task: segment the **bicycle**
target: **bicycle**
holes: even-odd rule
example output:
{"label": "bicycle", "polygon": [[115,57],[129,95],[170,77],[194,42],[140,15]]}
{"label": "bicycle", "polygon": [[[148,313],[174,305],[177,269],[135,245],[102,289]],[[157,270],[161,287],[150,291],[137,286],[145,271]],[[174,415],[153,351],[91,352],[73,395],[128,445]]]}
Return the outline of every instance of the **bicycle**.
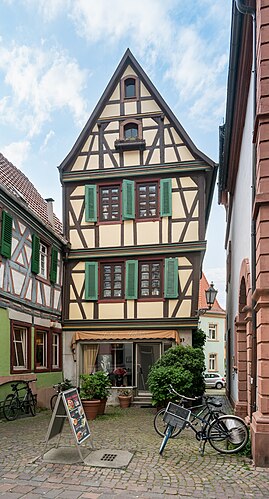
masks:
{"label": "bicycle", "polygon": [[[194,414],[188,409],[176,404],[169,402],[165,412],[164,418],[167,425],[166,431],[159,450],[160,455],[161,455],[173,431],[173,428],[179,426],[183,431],[186,427],[191,429],[195,434],[197,440],[200,441],[199,451],[201,455],[204,455],[205,444],[208,441],[213,448],[217,451],[224,454],[235,454],[244,448],[248,441],[249,436],[248,429],[244,421],[239,417],[232,415],[219,415],[207,405],[211,417],[204,418]],[[194,423],[197,418],[200,423],[200,429],[196,430]],[[190,421],[192,415],[194,421]]]}
{"label": "bicycle", "polygon": [[59,394],[66,390],[67,390],[73,387],[72,383],[69,379],[65,378],[63,382],[59,382],[58,384],[53,385],[53,388],[56,392],[57,393],[53,394],[50,400],[50,407],[52,411],[53,411]]}
{"label": "bicycle", "polygon": [[[208,418],[212,420],[214,419],[213,414],[224,415],[225,413],[221,410],[222,404],[220,401],[215,401],[214,397],[210,396],[204,396],[204,403],[194,406],[189,408],[191,412],[191,423],[198,424],[199,418]],[[154,418],[154,426],[155,430],[160,436],[164,436],[167,428],[167,424],[164,419],[164,416],[166,411],[165,407],[157,412]],[[179,394],[170,384],[169,391],[172,395],[176,395],[178,397],[177,404],[185,408],[186,403],[193,402],[197,402],[201,397],[196,397],[192,398]],[[182,427],[176,426],[171,433],[170,438],[174,438],[178,436],[182,430]],[[209,406],[212,405],[211,411]],[[197,421],[194,423],[196,417]]]}
{"label": "bicycle", "polygon": [[[29,385],[31,383],[36,381],[35,379],[27,381],[19,381],[10,385],[14,393],[8,394],[5,399],[3,405],[3,413],[6,419],[10,421],[17,419],[20,411],[26,414],[36,415],[36,400]],[[19,393],[22,390],[27,390],[22,398]],[[25,386],[19,387],[17,386],[23,383]]]}

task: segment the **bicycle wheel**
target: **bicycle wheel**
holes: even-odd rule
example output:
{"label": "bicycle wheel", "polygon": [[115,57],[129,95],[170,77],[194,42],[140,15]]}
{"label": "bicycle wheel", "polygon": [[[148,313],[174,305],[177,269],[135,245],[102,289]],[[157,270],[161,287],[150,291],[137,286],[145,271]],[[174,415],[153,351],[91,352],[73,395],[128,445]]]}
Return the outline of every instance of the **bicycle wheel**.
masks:
{"label": "bicycle wheel", "polygon": [[4,401],[3,408],[3,413],[6,419],[10,421],[14,420],[18,417],[19,409],[19,405],[18,400],[16,396],[12,394],[7,395],[7,396]]}
{"label": "bicycle wheel", "polygon": [[50,401],[50,405],[51,411],[53,411],[55,406],[58,395],[59,394],[55,394],[51,397]]}
{"label": "bicycle wheel", "polygon": [[[154,428],[157,433],[161,436],[164,437],[168,424],[163,420],[165,412],[166,409],[160,409],[156,414],[154,418]],[[172,432],[170,438],[174,438],[179,435],[180,431],[181,433],[182,428],[176,427],[172,427]]]}
{"label": "bicycle wheel", "polygon": [[166,431],[159,450],[159,454],[162,455],[164,449],[168,441],[168,440],[171,436],[173,430],[173,426],[169,424],[168,423]]}
{"label": "bicycle wheel", "polygon": [[27,402],[26,402],[29,408],[31,415],[34,416],[36,415],[36,402],[32,392],[28,392],[27,395]]}
{"label": "bicycle wheel", "polygon": [[238,452],[245,447],[248,441],[249,435],[248,429],[244,421],[239,417],[231,415],[225,415],[221,416],[211,423],[208,429],[207,437],[210,444],[215,450],[221,453],[228,454],[233,454]]}

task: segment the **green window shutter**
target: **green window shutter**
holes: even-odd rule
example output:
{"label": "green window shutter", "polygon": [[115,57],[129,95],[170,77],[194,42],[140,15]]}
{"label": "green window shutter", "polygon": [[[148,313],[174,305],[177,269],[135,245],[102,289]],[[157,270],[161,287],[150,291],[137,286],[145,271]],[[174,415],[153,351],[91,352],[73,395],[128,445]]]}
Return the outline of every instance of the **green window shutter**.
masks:
{"label": "green window shutter", "polygon": [[123,220],[134,219],[135,217],[135,202],[134,185],[134,181],[124,179],[122,183],[122,216]]}
{"label": "green window shutter", "polygon": [[98,263],[96,262],[86,262],[85,265],[85,299],[88,300],[97,300],[98,298]]}
{"label": "green window shutter", "polygon": [[125,298],[128,299],[137,299],[138,277],[138,261],[136,260],[127,260],[126,263],[125,284]]}
{"label": "green window shutter", "polygon": [[172,181],[169,177],[169,179],[161,179],[160,184],[160,213],[162,217],[167,216],[172,216]]}
{"label": "green window shutter", "polygon": [[96,222],[97,220],[97,194],[96,185],[86,185],[85,188],[85,221],[90,222]]}
{"label": "green window shutter", "polygon": [[32,234],[32,252],[31,265],[31,269],[33,273],[38,274],[39,272],[40,252],[40,239],[36,234]]}
{"label": "green window shutter", "polygon": [[164,297],[167,298],[177,298],[178,296],[178,259],[176,258],[168,258],[166,259],[165,260],[165,276]]}
{"label": "green window shutter", "polygon": [[56,283],[57,279],[57,272],[58,256],[58,252],[56,248],[54,247],[52,247],[51,252],[51,258],[50,275],[50,279],[51,283]]}
{"label": "green window shutter", "polygon": [[12,216],[8,213],[4,211],[2,213],[2,221],[1,242],[1,255],[7,258],[11,258],[12,240],[12,220],[13,222]]}

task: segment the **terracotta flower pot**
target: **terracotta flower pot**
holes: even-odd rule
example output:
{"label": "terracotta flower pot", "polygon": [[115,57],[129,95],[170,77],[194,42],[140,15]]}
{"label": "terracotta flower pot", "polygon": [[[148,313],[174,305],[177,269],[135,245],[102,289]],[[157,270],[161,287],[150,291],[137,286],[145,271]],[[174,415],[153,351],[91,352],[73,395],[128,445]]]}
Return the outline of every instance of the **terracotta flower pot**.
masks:
{"label": "terracotta flower pot", "polygon": [[107,398],[103,398],[105,399],[101,399],[100,402],[98,410],[98,415],[104,415],[105,411],[106,404],[107,400]]}
{"label": "terracotta flower pot", "polygon": [[88,400],[84,399],[83,398],[82,403],[86,417],[86,418],[90,420],[94,420],[96,417],[97,416],[100,403],[100,400]]}
{"label": "terracotta flower pot", "polygon": [[119,403],[121,408],[127,408],[129,407],[131,403],[132,398],[131,394],[130,396],[118,395]]}

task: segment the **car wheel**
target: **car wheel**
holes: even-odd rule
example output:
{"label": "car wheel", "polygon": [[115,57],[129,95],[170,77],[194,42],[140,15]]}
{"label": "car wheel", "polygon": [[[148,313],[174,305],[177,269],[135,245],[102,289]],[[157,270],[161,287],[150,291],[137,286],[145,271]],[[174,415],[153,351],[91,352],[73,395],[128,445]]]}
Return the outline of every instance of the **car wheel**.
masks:
{"label": "car wheel", "polygon": [[215,386],[217,388],[215,389],[219,389],[223,388],[223,384],[221,382],[217,382]]}

